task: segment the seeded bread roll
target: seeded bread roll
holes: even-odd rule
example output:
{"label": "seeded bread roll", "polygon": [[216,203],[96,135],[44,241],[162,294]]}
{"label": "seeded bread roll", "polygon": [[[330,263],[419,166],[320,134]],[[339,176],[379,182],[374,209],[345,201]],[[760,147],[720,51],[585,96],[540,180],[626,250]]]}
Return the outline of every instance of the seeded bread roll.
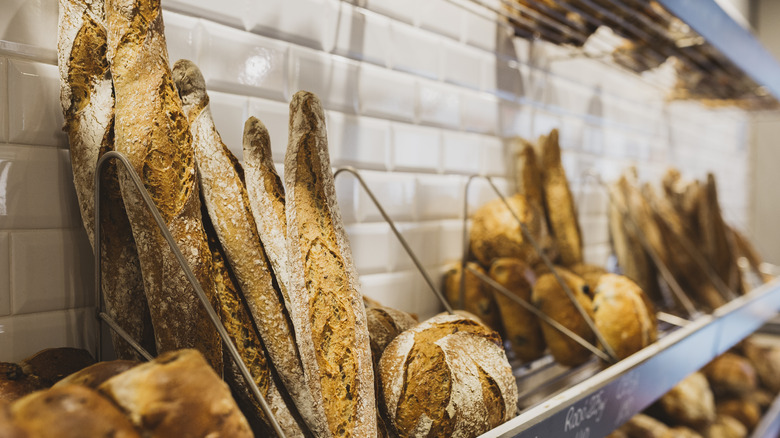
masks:
{"label": "seeded bread roll", "polygon": [[328,154],[324,113],[317,96],[302,91],[295,94],[290,105],[289,142],[285,159],[287,236],[290,285],[291,314],[307,383],[316,402],[324,406],[330,432],[335,436],[376,436],[377,430],[373,375],[368,328],[356,271],[336,200],[332,171]]}
{"label": "seeded bread roll", "polygon": [[[115,148],[126,156],[142,180],[174,239],[211,303],[215,304],[210,254],[202,222],[194,154],[189,126],[171,76],[163,27],[160,0],[110,0],[106,8],[108,39],[107,56],[112,73],[116,96],[115,113]],[[197,347],[219,373],[222,369],[222,353],[220,340],[205,310],[126,172],[120,168],[119,177],[122,194],[137,246],[158,352]]]}
{"label": "seeded bread roll", "polygon": [[602,276],[608,273],[605,269],[599,266],[583,263],[579,263],[568,268],[571,272],[580,277],[584,280],[589,289],[588,295],[592,296],[593,292]]}
{"label": "seeded bread roll", "polygon": [[[490,266],[494,258],[505,257],[520,258],[533,266],[540,258],[531,244],[524,237],[521,232],[520,226],[501,199],[495,199],[483,205],[473,214],[470,235],[471,250],[482,266]],[[543,219],[529,204],[524,196],[518,194],[507,198],[510,207],[520,220],[525,223],[533,237],[539,242],[541,238],[541,226]]]}
{"label": "seeded bread roll", "polygon": [[[505,333],[505,338],[511,342],[513,351],[517,357],[523,361],[531,361],[542,356],[546,347],[538,319],[534,314],[501,293],[494,291],[493,293],[501,315]],[[533,273],[525,263],[519,259],[505,258],[495,259],[490,269],[490,277],[520,298],[530,303],[531,299],[532,285],[535,280]]]}
{"label": "seeded bread roll", "polygon": [[442,314],[434,317],[402,333],[392,341],[385,351],[379,365],[381,378],[382,396],[390,421],[400,437],[445,436],[474,437],[495,427],[516,415],[517,390],[516,383],[497,334],[475,320],[463,316]]}
{"label": "seeded bread roll", "polygon": [[560,253],[561,261],[564,266],[569,266],[583,262],[582,238],[573,197],[569,188],[568,181],[561,160],[561,154],[557,129],[553,129],[542,146],[541,160],[542,176],[545,200],[545,210],[548,214],[551,230],[555,240],[557,249]]}
{"label": "seeded bread roll", "polygon": [[[490,287],[471,272],[467,270],[464,282],[464,294],[462,307],[460,302],[461,268],[460,261],[451,265],[444,275],[443,281],[445,297],[453,308],[464,310],[476,316],[486,325],[498,333],[503,333],[501,317],[493,294]],[[466,268],[472,268],[487,276],[484,269],[476,263],[468,262]]]}
{"label": "seeded bread roll", "polygon": [[647,346],[657,339],[655,316],[646,299],[643,298],[643,292],[636,284],[626,277],[614,274],[604,274],[595,288],[593,302],[594,322],[608,344],[612,347],[618,359],[623,359]]}
{"label": "seeded bread roll", "polygon": [[203,437],[207,436],[240,438],[253,436],[246,420],[232,398],[228,387],[219,377],[197,350],[186,349],[161,354],[153,361],[139,365],[106,381],[99,387],[99,391],[121,408],[145,437]]}
{"label": "seeded bread roll", "polygon": [[275,279],[253,217],[244,181],[243,170],[235,157],[223,142],[213,122],[204,78],[195,64],[186,60],[180,60],[175,63],[173,70],[174,81],[182,98],[183,108],[189,119],[202,195],[209,219],[253,318],[271,360],[294,401],[316,434],[324,433],[324,413],[313,410],[314,402],[304,383],[303,370],[295,345],[294,329],[286,311],[287,307],[278,287],[282,282]]}
{"label": "seeded bread roll", "polygon": [[[58,43],[58,63],[60,75],[61,101],[70,147],[70,154],[75,186],[83,224],[91,244],[94,249],[94,180],[96,166],[100,155],[114,149],[114,100],[112,80],[106,56],[106,35],[103,0],[60,0]],[[149,312],[144,294],[143,283],[136,247],[118,185],[115,162],[110,162],[101,173],[101,227],[102,293],[107,313],[134,339],[149,352],[155,353],[153,334]],[[136,358],[136,352],[112,330],[112,340],[116,357],[128,359]]]}
{"label": "seeded bread roll", "polygon": [[124,438],[140,438],[141,436],[128,419],[109,401],[93,390],[79,385],[64,385],[31,394],[13,403],[10,409],[13,423],[25,432],[25,436],[31,438],[47,437],[56,438],[105,437]]}
{"label": "seeded bread roll", "polygon": [[36,375],[26,374],[18,364],[2,362],[0,365],[0,404],[7,402],[10,403],[35,391],[47,387]]}
{"label": "seeded bread roll", "polygon": [[88,387],[92,389],[96,389],[105,381],[112,377],[130,369],[139,364],[141,362],[128,360],[113,360],[115,361],[99,362],[67,376],[56,383],[53,387],[58,387],[66,385],[79,385]]}
{"label": "seeded bread roll", "polygon": [[716,418],[714,397],[706,378],[702,373],[695,372],[680,382],[660,399],[660,404],[666,414],[678,424],[685,425],[701,431]]}
{"label": "seeded bread roll", "polygon": [[[532,296],[532,303],[541,311],[590,343],[595,343],[595,335],[552,273],[541,275],[533,287]],[[575,366],[583,363],[590,358],[591,352],[567,336],[543,321],[540,321],[544,339],[556,361],[562,365],[569,366]],[[584,293],[585,283],[581,278],[562,268],[556,270],[574,294],[579,303],[590,317],[594,317],[591,299]]]}

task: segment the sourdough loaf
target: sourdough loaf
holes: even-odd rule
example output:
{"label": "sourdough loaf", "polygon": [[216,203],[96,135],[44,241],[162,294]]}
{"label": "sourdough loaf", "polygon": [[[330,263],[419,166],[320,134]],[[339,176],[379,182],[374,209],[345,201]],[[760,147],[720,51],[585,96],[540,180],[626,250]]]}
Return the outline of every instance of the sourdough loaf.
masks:
{"label": "sourdough loaf", "polygon": [[[199,193],[192,142],[189,126],[171,76],[159,0],[109,0],[106,6],[108,37],[107,55],[115,88],[115,149],[126,156],[138,174],[200,285],[214,306],[214,288],[211,276],[211,258],[201,220]],[[119,175],[121,190],[137,247],[144,280],[145,292],[149,305],[158,353],[190,347],[199,349],[218,372],[222,371],[222,354],[220,340],[203,307],[127,173],[120,168]]]}
{"label": "sourdough loaf", "polygon": [[208,216],[228,263],[247,304],[269,356],[291,396],[309,425],[316,434],[323,434],[324,412],[318,410],[304,382],[303,369],[297,352],[292,324],[287,314],[285,303],[278,286],[282,282],[275,279],[256,226],[243,180],[243,171],[238,161],[223,142],[213,122],[204,78],[195,64],[186,60],[178,60],[173,69],[173,78],[182,98],[183,108],[189,119],[202,195]]}
{"label": "sourdough loaf", "polygon": [[[511,342],[512,350],[517,358],[523,361],[531,361],[542,356],[546,348],[538,318],[531,312],[516,302],[497,291],[492,292],[498,306],[504,328],[505,338]],[[506,288],[516,296],[529,304],[531,301],[532,284],[536,281],[528,265],[519,259],[505,258],[494,259],[489,275],[492,279]]]}
{"label": "sourdough loaf", "polygon": [[112,377],[130,369],[140,363],[139,361],[125,360],[116,360],[112,361],[99,362],[80,370],[65,377],[53,386],[58,387],[66,385],[79,385],[88,387],[96,390],[102,383]]}
{"label": "sourdough loaf", "polygon": [[376,367],[384,350],[395,337],[416,325],[418,321],[408,313],[395,309],[379,305],[379,306],[366,306],[367,323],[370,339],[373,361],[375,368],[375,376],[378,371]]}
{"label": "sourdough loaf", "polygon": [[750,361],[745,358],[730,352],[726,352],[714,359],[700,371],[707,377],[713,392],[717,395],[735,396],[746,394],[757,389],[758,379],[756,371]]}
{"label": "sourdough loaf", "polygon": [[251,437],[252,433],[246,420],[232,398],[228,387],[218,376],[199,352],[191,349],[163,353],[154,360],[137,366],[106,381],[99,387],[99,391],[109,398],[126,413],[133,425],[139,429],[144,437],[231,437],[236,438]]}
{"label": "sourdough loaf", "polygon": [[600,278],[594,291],[593,305],[594,315],[594,323],[606,342],[611,346],[616,355],[617,359],[623,359],[640,350],[653,342],[657,339],[657,326],[654,313],[647,300],[643,297],[644,293],[636,284],[626,277],[614,274],[604,274]]}
{"label": "sourdough loaf", "polygon": [[697,430],[702,430],[716,418],[714,397],[706,378],[702,373],[695,372],[684,379],[668,392],[661,397],[660,404],[666,415],[677,423],[691,427]]}
{"label": "sourdough loaf", "polygon": [[324,112],[317,96],[302,91],[295,94],[290,105],[289,140],[285,161],[287,237],[290,280],[289,291],[292,317],[307,384],[316,402],[324,407],[330,432],[335,436],[373,436],[377,434],[376,414],[370,344],[365,312],[350,248],[336,201],[333,175],[328,154]]}
{"label": "sourdough loaf", "polygon": [[94,364],[95,360],[89,352],[81,348],[63,347],[44,349],[22,360],[20,364],[25,373],[38,376],[46,386],[50,386],[67,376],[75,372]]}
{"label": "sourdough loaf", "polygon": [[10,403],[20,398],[37,390],[47,387],[37,376],[25,373],[18,364],[2,362],[0,365],[0,404],[5,402]]}
{"label": "sourdough loaf", "polygon": [[596,287],[601,277],[608,272],[602,267],[595,265],[583,263],[579,263],[568,268],[571,272],[580,277],[584,280],[589,289],[588,295],[592,296],[593,291]]}
{"label": "sourdough loaf", "polygon": [[[100,155],[114,148],[114,98],[112,80],[106,55],[106,33],[103,0],[88,1],[80,0],[59,0],[58,63],[60,75],[61,101],[70,147],[70,154],[75,186],[83,224],[94,249],[94,180],[96,166]],[[143,281],[135,243],[119,189],[116,172],[116,163],[111,162],[106,165],[101,176],[101,232],[102,292],[107,313],[139,344],[153,354],[155,350],[151,322],[143,287]],[[135,358],[136,354],[132,347],[112,331],[113,347],[118,358]]]}
{"label": "sourdough loaf", "polygon": [[[501,318],[494,296],[489,286],[467,269],[463,286],[464,291],[462,304],[460,299],[461,279],[462,274],[460,261],[450,265],[443,277],[443,288],[445,297],[453,308],[464,310],[478,317],[482,322],[495,331],[501,333],[503,332]],[[468,262],[466,266],[479,271],[482,275],[487,275],[484,269],[476,263]]]}
{"label": "sourdough loaf", "polygon": [[506,198],[512,212],[508,209],[501,199],[495,199],[483,205],[473,214],[470,235],[471,250],[482,266],[490,266],[494,258],[505,257],[519,258],[532,265],[539,261],[539,257],[531,243],[526,240],[521,231],[520,225],[512,214],[513,211],[520,220],[526,224],[532,236],[538,243],[541,239],[541,226],[543,218],[530,206],[524,196],[517,194]]}
{"label": "sourdough loaf", "polygon": [[402,333],[393,340],[385,351],[379,365],[384,406],[395,430],[400,437],[445,436],[474,437],[491,429],[516,415],[517,392],[516,383],[497,334],[475,320],[463,316],[442,314],[434,317]]}

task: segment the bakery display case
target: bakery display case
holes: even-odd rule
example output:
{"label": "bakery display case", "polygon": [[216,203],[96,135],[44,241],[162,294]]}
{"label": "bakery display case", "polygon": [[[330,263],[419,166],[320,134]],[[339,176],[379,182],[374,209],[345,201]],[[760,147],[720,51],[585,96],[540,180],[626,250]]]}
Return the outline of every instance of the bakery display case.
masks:
{"label": "bakery display case", "polygon": [[[187,269],[179,276],[197,308],[170,319],[185,326],[193,312],[204,317],[179,336],[207,344],[202,326],[214,326],[225,353],[202,349],[217,370],[230,356],[239,368],[224,378],[247,394],[235,396],[241,410],[253,410],[277,433],[301,420],[288,412],[277,422],[280,394],[263,386],[247,360],[255,343],[275,352],[261,360],[276,361],[276,344],[300,345],[301,355],[320,360],[333,339],[351,336],[337,363],[356,375],[345,391],[367,391],[365,354],[370,344],[359,328],[332,331],[329,311],[304,316],[307,304],[289,299],[287,279],[326,292],[346,284],[366,301],[329,302],[333,315],[360,314],[365,304],[370,319],[407,334],[396,344],[370,342],[371,352],[392,345],[393,359],[373,358],[376,388],[394,412],[344,427],[414,427],[492,437],[603,437],[647,409],[682,380],[758,331],[769,332],[780,307],[780,286],[770,265],[730,254],[727,268],[713,263],[718,251],[685,234],[659,237],[666,217],[640,183],[662,180],[671,166],[710,189],[697,217],[719,218],[706,229],[744,228],[749,218],[750,168],[747,132],[753,112],[777,109],[780,64],[714,1],[574,0],[435,0],[420,6],[408,1],[362,0],[298,0],[281,3],[230,0],[225,4],[163,0],[164,39],[150,39],[169,64],[138,70],[113,68],[112,96],[133,96],[135,104],[116,107],[116,127],[98,126],[103,141],[116,142],[126,155],[104,155],[133,167],[133,135],[162,132],[187,137],[180,127],[190,124],[193,138],[218,146],[215,150],[166,168],[147,163],[135,180],[144,200],[148,207],[169,196],[174,202],[159,210],[140,207],[132,214],[167,231],[154,244],[174,246],[182,230],[171,210],[194,178],[227,192],[233,183],[250,195],[234,194],[255,234],[236,239],[240,249],[260,240],[268,290],[282,312],[250,303],[244,313],[224,310],[244,304],[235,289],[252,289],[224,241],[207,248],[225,266],[208,274]],[[101,242],[99,227],[102,197],[94,198],[95,219],[87,214],[78,147],[93,136],[67,138],[63,133],[89,125],[66,102],[84,92],[71,74],[56,70],[107,48],[97,44],[90,50],[57,42],[57,19],[69,2],[13,0],[0,24],[0,178],[3,182],[0,225],[0,279],[0,362],[16,362],[47,346],[83,347],[100,359],[126,353],[152,360],[161,344],[139,324],[130,323],[106,287],[105,251],[90,252],[90,240]],[[407,390],[425,392],[428,386],[404,379],[408,371],[426,382],[427,369],[455,374],[479,368],[478,379],[456,379],[441,390],[474,395],[476,412],[464,410],[457,426],[402,412]],[[590,265],[631,277],[631,298],[643,341],[628,348],[615,340],[628,329],[615,319],[600,279],[588,279]],[[137,73],[171,75],[169,85],[144,91],[185,103],[181,115],[167,108],[162,117],[141,94]],[[219,223],[219,204],[210,188],[200,193],[203,206],[187,213],[210,218],[204,232],[222,238],[235,229]],[[444,365],[418,362],[454,326],[471,346],[466,355],[447,343]],[[291,232],[312,242],[287,275],[284,237]],[[780,428],[780,402],[774,401],[750,436],[775,436]],[[548,176],[525,180],[525,147],[535,148]],[[299,329],[270,336],[256,321],[273,314]],[[150,131],[135,129],[128,121],[136,106],[159,118]],[[291,383],[296,367],[278,371],[273,385],[287,386],[295,403],[305,405]],[[230,291],[211,299],[197,277],[213,275]],[[268,188],[283,181],[296,206],[284,216],[285,203]],[[627,258],[640,252],[653,273],[643,280]],[[642,198],[656,229],[633,217],[634,200]],[[174,254],[183,269],[204,249],[196,245]],[[543,321],[537,328],[505,322],[518,315]],[[140,262],[163,273],[163,251]],[[57,274],[42,278],[31,267],[44,263]],[[304,427],[317,434],[334,425],[314,421]],[[547,166],[546,142],[555,143],[556,162]],[[207,171],[205,163],[223,152],[227,161]],[[488,291],[486,296],[468,295],[469,281]],[[321,396],[342,383],[330,374]],[[164,172],[184,169],[169,187]],[[500,228],[501,209],[516,236]],[[303,99],[311,99],[299,116],[289,115]],[[541,198],[566,188],[561,202]],[[305,148],[313,144],[329,159],[323,161]],[[458,309],[477,315],[486,326],[476,325]],[[540,189],[544,178],[557,179],[556,188]],[[305,191],[322,185],[322,200]],[[153,319],[164,305],[151,299]],[[408,331],[413,316],[426,323]],[[582,329],[574,329],[570,318],[582,318]],[[535,336],[545,343],[519,346]],[[511,276],[520,270],[533,271],[531,277]],[[277,175],[256,185],[257,175]],[[314,223],[324,237],[309,236]],[[540,136],[541,149],[525,140]],[[252,157],[252,141],[264,150]],[[505,247],[514,238],[522,249]],[[544,295],[531,287],[543,283]]]}

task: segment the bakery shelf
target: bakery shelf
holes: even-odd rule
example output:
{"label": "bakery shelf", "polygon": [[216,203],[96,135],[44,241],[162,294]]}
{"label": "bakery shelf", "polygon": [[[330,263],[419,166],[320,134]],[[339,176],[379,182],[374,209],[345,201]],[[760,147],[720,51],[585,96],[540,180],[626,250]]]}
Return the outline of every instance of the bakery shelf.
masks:
{"label": "bakery shelf", "polygon": [[560,437],[585,438],[605,436],[659,398],[689,374],[701,368],[717,356],[755,331],[780,311],[780,280],[774,280],[723,306],[710,315],[702,316],[686,325],[665,335],[654,344],[522,412],[519,416],[481,436],[483,437]]}

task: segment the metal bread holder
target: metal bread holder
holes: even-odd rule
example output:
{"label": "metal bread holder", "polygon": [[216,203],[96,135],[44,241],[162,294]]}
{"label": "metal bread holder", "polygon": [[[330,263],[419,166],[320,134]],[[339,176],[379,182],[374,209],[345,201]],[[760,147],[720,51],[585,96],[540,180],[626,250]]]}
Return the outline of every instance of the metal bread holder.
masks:
{"label": "metal bread holder", "polygon": [[266,418],[270,423],[278,437],[284,438],[285,435],[237,350],[202,288],[174,240],[157,208],[132,165],[124,155],[115,151],[111,151],[104,154],[98,161],[95,172],[94,235],[94,248],[95,284],[98,326],[97,334],[96,351],[97,361],[102,360],[102,344],[103,338],[101,322],[104,322],[143,357],[147,360],[153,360],[152,356],[144,349],[104,311],[102,298],[101,263],[101,219],[100,210],[101,174],[105,167],[106,163],[112,159],[118,160],[126,170],[131,180],[142,197],[149,211],[154,218],[162,234],[206,311],[212,324],[215,328],[254,396],[259,403]]}

